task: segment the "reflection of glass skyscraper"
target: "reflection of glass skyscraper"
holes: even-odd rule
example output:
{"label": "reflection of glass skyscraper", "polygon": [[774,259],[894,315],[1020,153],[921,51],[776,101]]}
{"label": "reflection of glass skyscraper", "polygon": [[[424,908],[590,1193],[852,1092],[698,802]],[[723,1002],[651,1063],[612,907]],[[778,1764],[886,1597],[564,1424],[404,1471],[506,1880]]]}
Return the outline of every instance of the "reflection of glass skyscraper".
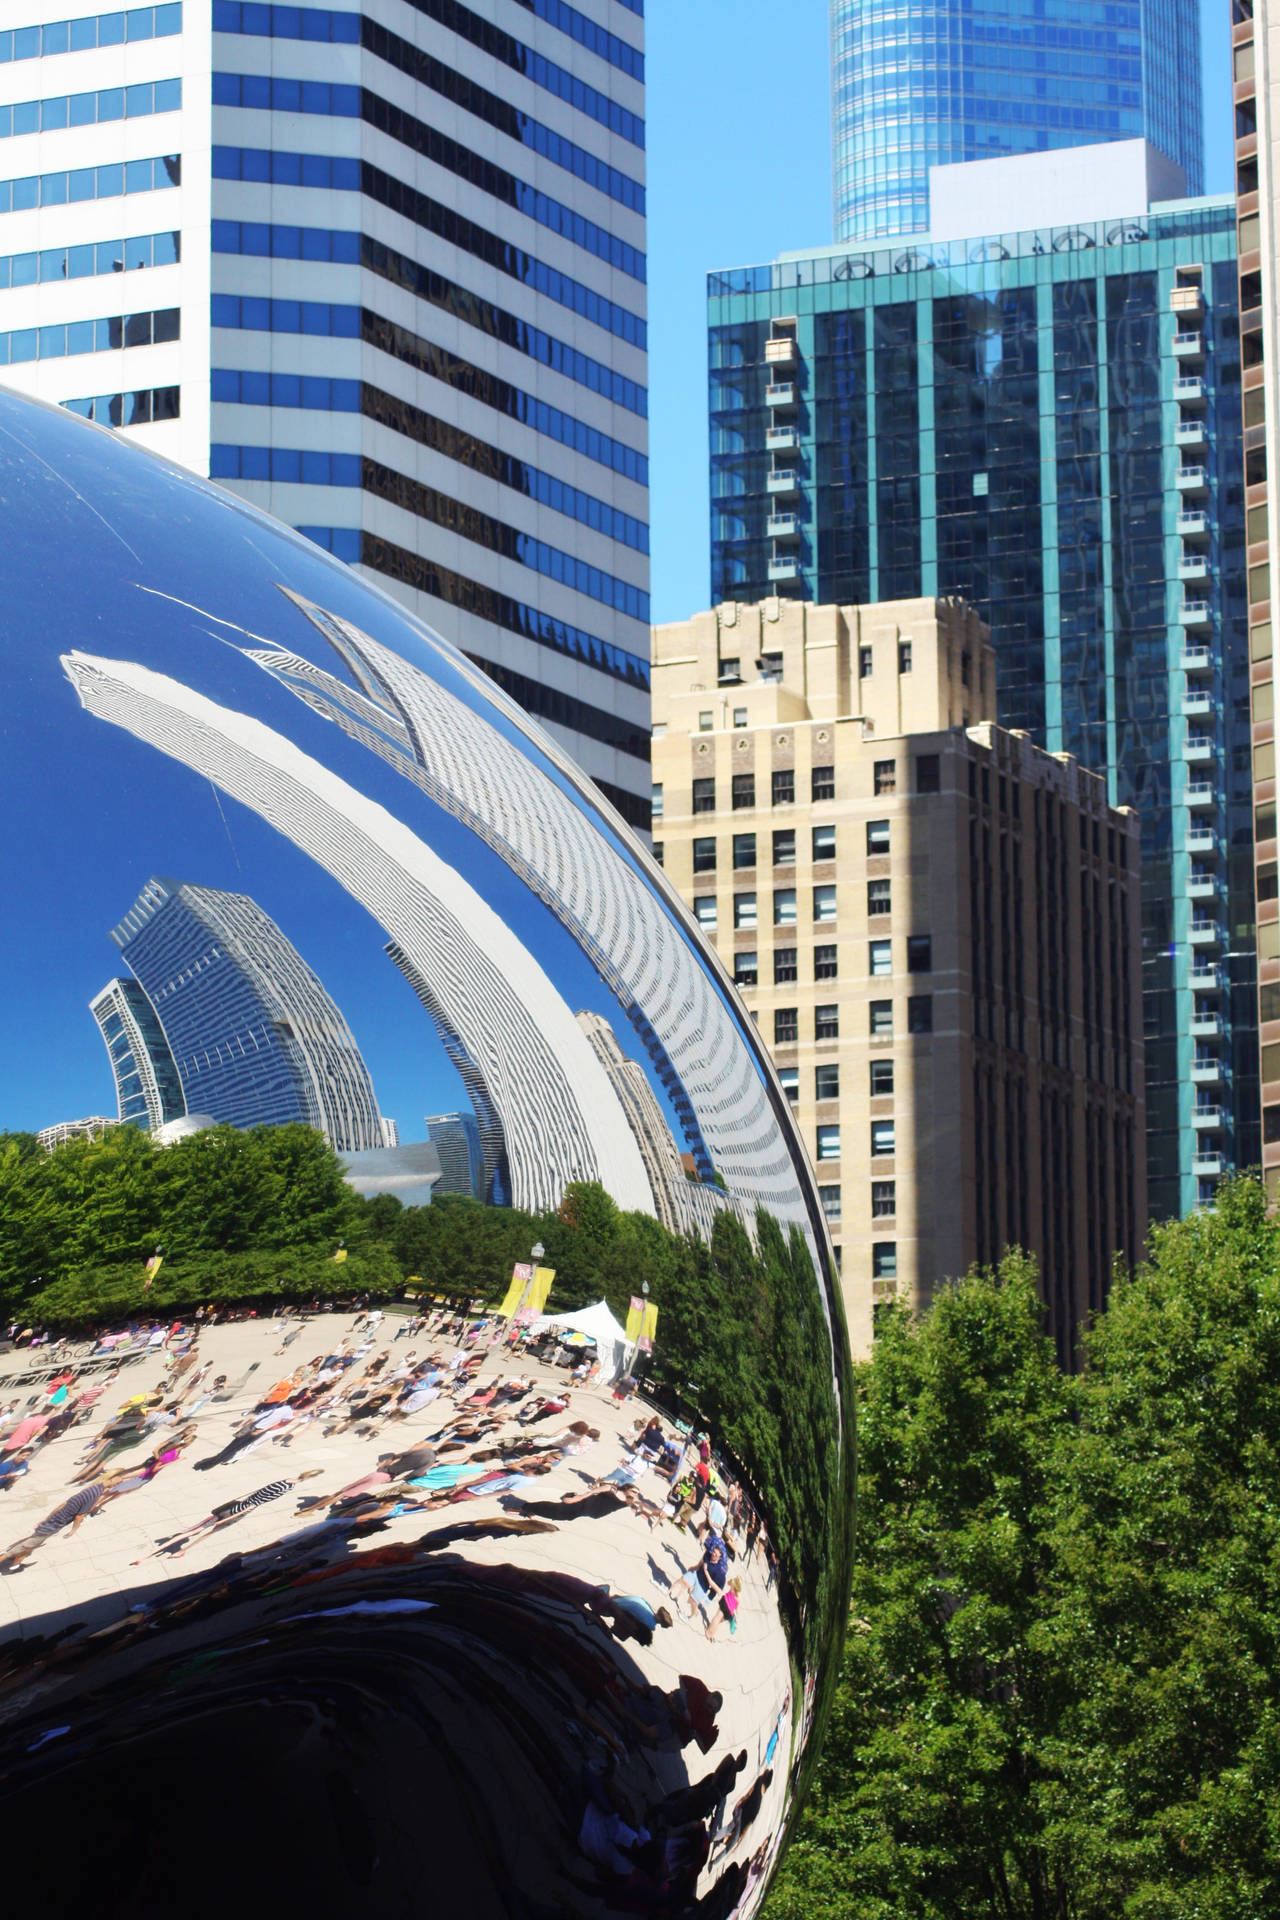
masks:
{"label": "reflection of glass skyscraper", "polygon": [[140,981],[125,977],[113,980],[91,1001],[91,1010],[107,1047],[116,1089],[119,1120],[151,1130],[185,1114],[186,1106],[181,1079],[162,1024]]}
{"label": "reflection of glass skyscraper", "polygon": [[381,1148],[384,1133],[370,1076],[346,1021],[322,984],[274,922],[249,897],[152,878],[112,935],[137,977],[172,1053],[188,1107],[240,1127],[298,1121],[319,1129],[339,1149]]}
{"label": "reflection of glass skyscraper", "polygon": [[1202,192],[1202,128],[1197,0],[903,0],[832,0],[833,163],[836,235],[845,241],[923,231],[929,227],[929,166],[1141,137],[1183,166],[1191,193]]}
{"label": "reflection of glass skyscraper", "polygon": [[426,1137],[436,1148],[441,1166],[441,1176],[437,1192],[483,1197],[482,1148],[477,1117],[470,1113],[454,1112],[425,1117]]}

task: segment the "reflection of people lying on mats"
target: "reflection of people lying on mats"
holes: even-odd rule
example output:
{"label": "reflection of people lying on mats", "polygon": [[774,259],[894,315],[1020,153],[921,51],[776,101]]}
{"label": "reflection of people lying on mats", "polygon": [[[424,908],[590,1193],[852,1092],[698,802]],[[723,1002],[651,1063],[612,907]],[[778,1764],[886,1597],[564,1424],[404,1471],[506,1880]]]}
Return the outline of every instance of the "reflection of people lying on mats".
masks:
{"label": "reflection of people lying on mats", "polygon": [[727,1826],[716,1838],[715,1847],[726,1852],[732,1850],[748,1827],[753,1823],[760,1811],[764,1795],[773,1780],[773,1769],[767,1766],[748,1791],[735,1805]]}
{"label": "reflection of people lying on mats", "polygon": [[607,1487],[599,1482],[582,1491],[565,1493],[560,1500],[535,1503],[524,1501],[519,1502],[521,1510],[536,1517],[559,1519],[600,1518],[626,1507],[641,1513],[650,1503],[644,1502],[634,1488]]}
{"label": "reflection of people lying on mats", "polygon": [[161,1556],[181,1558],[193,1543],[211,1533],[225,1528],[255,1509],[279,1498],[296,1484],[293,1480],[284,1479],[270,1483],[248,1495],[222,1504],[194,1526],[183,1533],[163,1539],[146,1558]]}

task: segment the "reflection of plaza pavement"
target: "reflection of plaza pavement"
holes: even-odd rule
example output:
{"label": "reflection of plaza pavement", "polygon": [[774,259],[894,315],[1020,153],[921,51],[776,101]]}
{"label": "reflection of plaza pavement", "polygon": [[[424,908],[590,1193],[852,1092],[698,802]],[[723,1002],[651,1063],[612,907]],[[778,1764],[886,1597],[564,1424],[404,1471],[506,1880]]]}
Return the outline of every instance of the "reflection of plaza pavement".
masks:
{"label": "reflection of plaza pavement", "polygon": [[[616,1642],[576,1605],[536,1595],[537,1630],[490,1640],[470,1567],[562,1574],[661,1605],[665,1586],[698,1560],[698,1543],[666,1520],[654,1528],[625,1507],[601,1517],[576,1517],[572,1505],[553,1531],[450,1541],[408,1552],[430,1532],[516,1513],[511,1499],[495,1494],[384,1520],[372,1534],[328,1536],[318,1586],[290,1582],[165,1630],[164,1669],[243,1636],[235,1670],[249,1691],[269,1685],[273,1659],[303,1614],[326,1610],[324,1658],[331,1670],[345,1655],[386,1660],[390,1689],[403,1684],[424,1646],[456,1801],[420,1718],[377,1733],[386,1775],[378,1791],[390,1816],[412,1823],[412,1796],[397,1810],[405,1773],[469,1834],[466,1905],[472,1915],[606,1913],[612,1906],[576,1853],[578,1806],[564,1804],[564,1782],[610,1748],[590,1708],[580,1720],[539,1662],[559,1632],[573,1634],[586,1664],[606,1656],[630,1685],[649,1683],[669,1692],[691,1673],[724,1697],[712,1750],[631,1745],[621,1767],[628,1803],[643,1810],[745,1748],[747,1763],[729,1797],[730,1808],[761,1774],[775,1727],[774,1776],[755,1822],[698,1877],[701,1900],[731,1862],[746,1862],[775,1833],[786,1803],[791,1730],[787,1644],[762,1556],[738,1557],[732,1569],[743,1581],[738,1627],[708,1642],[698,1616],[656,1631],[650,1645]],[[220,1450],[243,1418],[285,1371],[336,1346],[351,1327],[349,1315],[313,1319],[283,1357],[276,1358],[282,1323],[245,1321],[207,1331],[200,1340],[200,1360],[241,1386],[231,1402],[200,1409],[197,1441],[157,1477],[43,1546],[23,1570],[0,1579],[0,1721],[18,1718],[25,1749],[53,1733],[40,1701],[55,1688],[74,1688],[77,1668],[4,1677],[2,1658],[16,1637],[73,1632],[72,1647],[139,1606],[166,1602],[234,1553],[253,1569],[272,1565],[271,1546],[279,1542],[293,1568],[313,1517],[296,1515],[300,1497],[331,1494],[373,1468],[378,1454],[419,1444],[454,1414],[446,1397],[364,1439],[353,1430],[326,1438],[320,1420],[225,1465],[197,1473],[194,1462]],[[28,1531],[63,1498],[85,1442],[125,1398],[160,1384],[163,1361],[149,1358],[124,1371],[91,1420],[36,1452],[30,1472],[0,1499],[0,1548]],[[570,1386],[568,1411],[531,1429],[535,1437],[582,1418],[600,1430],[600,1442],[522,1490],[530,1501],[549,1502],[618,1466],[641,1406],[615,1403],[607,1389]],[[142,1557],[222,1504],[313,1469],[318,1477],[196,1543],[178,1563]],[[95,1660],[86,1702],[156,1664],[156,1635],[128,1630],[124,1649]],[[398,1321],[387,1319],[373,1351],[453,1354],[453,1344],[430,1332],[391,1344]],[[564,1372],[495,1356],[483,1359],[480,1374],[532,1373],[536,1392],[565,1386]],[[413,1593],[430,1593],[432,1612],[339,1613],[344,1606],[413,1606]],[[490,1741],[487,1725],[506,1703],[524,1723]],[[496,1846],[505,1863],[491,1885],[475,1859]],[[642,1496],[660,1502],[665,1484],[651,1468],[637,1483]],[[509,1624],[513,1595],[498,1590],[493,1620]],[[279,1718],[284,1768],[301,1752]],[[158,1435],[112,1464],[143,1460]],[[503,1897],[502,1884],[529,1890],[517,1906]],[[486,1782],[480,1805],[459,1782]],[[377,1599],[367,1600],[369,1568],[377,1568]],[[546,1766],[538,1765],[538,1740],[549,1743]]]}

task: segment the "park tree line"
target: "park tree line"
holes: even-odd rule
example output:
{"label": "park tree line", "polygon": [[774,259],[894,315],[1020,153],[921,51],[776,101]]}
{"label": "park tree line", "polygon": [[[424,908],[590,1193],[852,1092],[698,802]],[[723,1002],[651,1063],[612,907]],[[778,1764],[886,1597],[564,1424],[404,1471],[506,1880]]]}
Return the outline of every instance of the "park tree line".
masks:
{"label": "park tree line", "polygon": [[857,1370],[858,1474],[854,1580],[846,1649],[818,1778],[767,1905],[768,1920],[1257,1920],[1280,1913],[1280,1232],[1256,1180],[1242,1178],[1220,1191],[1217,1207],[1156,1231],[1147,1267],[1118,1283],[1086,1341],[1082,1373],[1066,1378],[1052,1360],[1030,1264],[1018,1255],[945,1291],[920,1319],[894,1309],[879,1324],[874,1356]]}

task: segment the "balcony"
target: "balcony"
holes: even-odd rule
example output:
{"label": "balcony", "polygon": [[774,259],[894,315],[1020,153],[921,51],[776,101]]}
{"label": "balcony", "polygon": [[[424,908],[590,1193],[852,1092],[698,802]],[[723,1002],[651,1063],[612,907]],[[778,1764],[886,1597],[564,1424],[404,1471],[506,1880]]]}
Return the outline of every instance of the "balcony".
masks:
{"label": "balcony", "polygon": [[799,515],[793,512],[770,515],[766,521],[766,534],[775,539],[791,539],[799,537],[800,523]]}
{"label": "balcony", "polygon": [[1193,1125],[1197,1131],[1210,1131],[1218,1129],[1223,1123],[1223,1110],[1217,1105],[1197,1105],[1193,1111]]}
{"label": "balcony", "polygon": [[1211,672],[1214,664],[1212,648],[1205,645],[1184,645],[1180,659],[1180,665],[1183,672],[1190,674]]}
{"label": "balcony", "polygon": [[1174,287],[1170,293],[1170,310],[1176,314],[1197,316],[1203,311],[1203,295],[1199,284],[1188,284]]}
{"label": "balcony", "polygon": [[1212,611],[1211,604],[1208,600],[1187,598],[1183,600],[1178,610],[1178,616],[1182,626],[1206,626],[1212,624]]}
{"label": "balcony", "polygon": [[1209,735],[1195,733],[1187,735],[1182,755],[1187,762],[1200,763],[1210,761],[1213,755],[1213,742]]}
{"label": "balcony", "polygon": [[1202,465],[1180,465],[1175,476],[1178,489],[1184,493],[1207,492],[1208,482],[1207,469]]}
{"label": "balcony", "polygon": [[777,496],[795,494],[798,490],[798,477],[795,469],[775,469],[766,476],[766,490],[769,495]]}
{"label": "balcony", "polygon": [[1209,572],[1207,557],[1201,553],[1190,553],[1184,552],[1179,561],[1178,578],[1183,581],[1205,579]]}
{"label": "balcony", "polygon": [[765,387],[765,404],[772,408],[790,408],[796,404],[796,388],[793,382],[773,382]]}
{"label": "balcony", "polygon": [[1223,1156],[1215,1152],[1207,1152],[1193,1156],[1192,1167],[1193,1174],[1202,1177],[1211,1177],[1220,1175],[1225,1171]]}
{"label": "balcony", "polygon": [[1204,1039],[1220,1037],[1223,1031],[1223,1017],[1217,1013],[1197,1014],[1193,1015],[1190,1025],[1190,1033],[1193,1038]]}
{"label": "balcony", "polygon": [[1211,899],[1220,891],[1220,884],[1216,875],[1192,874],[1187,883],[1187,896],[1192,899]]}
{"label": "balcony", "polygon": [[767,428],[765,436],[766,450],[773,452],[793,452],[799,449],[799,435],[793,426]]}
{"label": "balcony", "polygon": [[1198,991],[1217,990],[1221,984],[1220,969],[1211,963],[1192,966],[1189,976],[1191,985]]}
{"label": "balcony", "polygon": [[796,558],[779,556],[768,561],[767,576],[770,581],[788,581],[798,579],[800,571],[799,563]]}
{"label": "balcony", "polygon": [[1221,1083],[1223,1079],[1223,1067],[1220,1059],[1204,1057],[1194,1059],[1190,1071],[1191,1082],[1197,1085],[1212,1085]]}
{"label": "balcony", "polygon": [[1177,531],[1184,540],[1190,538],[1208,538],[1210,530],[1208,514],[1202,510],[1181,511],[1177,518]]}
{"label": "balcony", "polygon": [[1206,442],[1205,424],[1202,420],[1194,419],[1192,420],[1180,420],[1175,428],[1174,441],[1178,447],[1201,446]]}
{"label": "balcony", "polygon": [[1197,330],[1184,330],[1174,334],[1171,345],[1174,357],[1186,363],[1202,360],[1204,352],[1202,334]]}
{"label": "balcony", "polygon": [[1187,852],[1201,854],[1205,853],[1216,854],[1218,850],[1218,841],[1216,833],[1212,829],[1197,825],[1188,832],[1185,843]]}
{"label": "balcony", "polygon": [[791,365],[796,357],[796,344],[793,338],[788,336],[768,339],[765,344],[765,360],[767,365]]}
{"label": "balcony", "polygon": [[1215,947],[1221,945],[1222,931],[1220,924],[1215,920],[1207,918],[1193,920],[1188,930],[1188,938],[1191,945],[1198,947]]}
{"label": "balcony", "polygon": [[1180,375],[1173,381],[1173,391],[1175,399],[1182,405],[1204,404],[1206,397],[1205,383],[1199,375]]}
{"label": "balcony", "polygon": [[1217,791],[1215,786],[1208,782],[1193,782],[1188,784],[1184,794],[1185,804],[1191,809],[1215,808],[1217,804]]}
{"label": "balcony", "polygon": [[1210,714],[1213,710],[1213,700],[1209,692],[1197,687],[1191,687],[1184,696],[1183,709],[1184,715],[1197,717]]}

